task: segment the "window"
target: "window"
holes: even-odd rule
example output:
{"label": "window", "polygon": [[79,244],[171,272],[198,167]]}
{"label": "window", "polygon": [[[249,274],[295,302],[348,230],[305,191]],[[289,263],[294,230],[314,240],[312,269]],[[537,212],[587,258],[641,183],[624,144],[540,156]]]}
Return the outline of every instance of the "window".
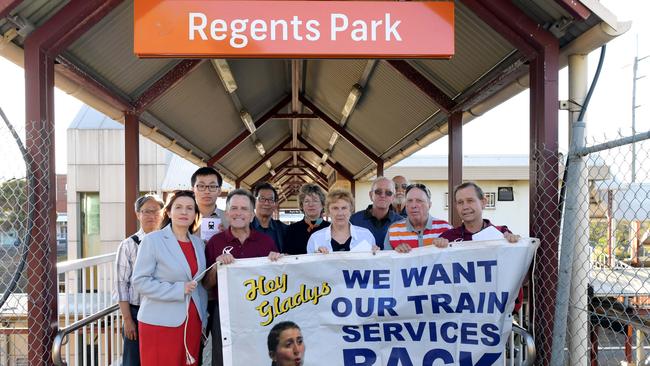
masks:
{"label": "window", "polygon": [[486,192],[485,195],[486,200],[486,204],[485,208],[488,209],[495,209],[496,207],[496,193],[494,192]]}
{"label": "window", "polygon": [[498,201],[514,201],[513,187],[498,187]]}
{"label": "window", "polygon": [[81,257],[84,258],[95,256],[101,254],[100,223],[100,214],[99,193],[95,192],[80,193],[80,219]]}

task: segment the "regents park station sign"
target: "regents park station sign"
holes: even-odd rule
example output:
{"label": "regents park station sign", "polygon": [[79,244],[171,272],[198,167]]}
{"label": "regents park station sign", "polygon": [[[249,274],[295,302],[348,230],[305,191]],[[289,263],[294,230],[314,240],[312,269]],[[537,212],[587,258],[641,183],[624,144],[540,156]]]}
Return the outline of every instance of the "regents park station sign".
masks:
{"label": "regents park station sign", "polygon": [[212,57],[271,58],[449,58],[454,54],[454,2],[337,1],[292,1],[162,0],[135,0],[134,33],[134,52],[140,57],[208,58]]}

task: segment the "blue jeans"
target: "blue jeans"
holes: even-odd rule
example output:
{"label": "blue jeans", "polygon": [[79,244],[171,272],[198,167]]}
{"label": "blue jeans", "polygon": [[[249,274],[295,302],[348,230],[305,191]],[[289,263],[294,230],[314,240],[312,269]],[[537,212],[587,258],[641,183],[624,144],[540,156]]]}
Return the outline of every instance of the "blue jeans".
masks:
{"label": "blue jeans", "polygon": [[[138,339],[134,340],[127,339],[124,333],[124,328],[122,328],[123,339],[124,343],[122,365],[125,366],[140,366],[140,360],[139,343]],[[134,321],[136,325],[136,331],[137,333],[138,325],[137,316],[138,314],[139,306],[130,305],[130,310],[131,316]]]}

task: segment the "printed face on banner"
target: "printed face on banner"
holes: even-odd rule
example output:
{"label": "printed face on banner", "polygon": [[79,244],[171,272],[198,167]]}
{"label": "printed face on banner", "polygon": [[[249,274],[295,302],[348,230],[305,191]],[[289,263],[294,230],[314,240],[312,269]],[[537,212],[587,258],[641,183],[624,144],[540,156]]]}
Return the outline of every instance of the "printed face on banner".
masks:
{"label": "printed face on banner", "polygon": [[[511,330],[514,303],[537,246],[523,238],[518,244],[509,244],[501,240],[467,246],[459,245],[444,249],[422,248],[405,255],[388,251],[374,255],[367,253],[337,253],[288,257],[272,264],[265,258],[241,260],[219,269],[220,307],[225,365],[257,365],[269,362],[268,356],[250,350],[265,347],[271,328],[280,322],[291,321],[300,327],[303,344],[327,346],[310,346],[303,356],[305,365],[341,365],[346,366],[444,364],[465,365],[494,365],[504,363],[505,345]],[[300,353],[299,347],[285,353],[293,357]]]}

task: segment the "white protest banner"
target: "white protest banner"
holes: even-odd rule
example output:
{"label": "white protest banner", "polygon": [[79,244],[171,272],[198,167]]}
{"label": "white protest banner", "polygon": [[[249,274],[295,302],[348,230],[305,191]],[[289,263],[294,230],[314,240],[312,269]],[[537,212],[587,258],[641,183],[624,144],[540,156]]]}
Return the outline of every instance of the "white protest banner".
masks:
{"label": "white protest banner", "polygon": [[304,364],[310,366],[327,365],[360,366],[383,365],[495,365],[503,362],[506,342],[511,331],[514,302],[538,244],[537,239],[523,239],[512,245],[503,240],[457,243],[448,248],[423,247],[405,254],[385,250],[377,253],[337,253],[285,257],[274,263],[265,258],[237,260],[234,264],[220,266],[218,272],[219,298],[225,365],[271,365],[268,354],[267,337],[274,324],[289,320],[299,325],[305,344]]}

